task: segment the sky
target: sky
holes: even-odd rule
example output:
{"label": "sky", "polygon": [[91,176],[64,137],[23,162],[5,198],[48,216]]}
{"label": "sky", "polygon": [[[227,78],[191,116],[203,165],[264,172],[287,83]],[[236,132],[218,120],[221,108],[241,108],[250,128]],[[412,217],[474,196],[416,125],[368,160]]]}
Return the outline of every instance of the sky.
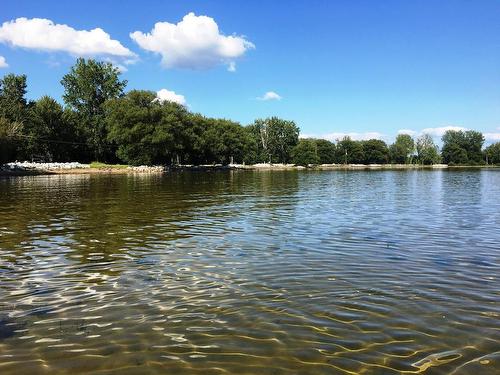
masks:
{"label": "sky", "polygon": [[128,82],[127,89],[144,89],[156,91],[159,97],[185,104],[190,110],[208,116],[228,118],[247,125],[257,118],[276,116],[295,121],[300,128],[302,136],[313,136],[334,140],[346,134],[355,139],[379,138],[390,142],[400,132],[417,136],[425,132],[439,138],[446,129],[475,129],[485,133],[486,144],[500,140],[500,0],[397,0],[302,0],[246,1],[242,0],[96,1],[44,1],[2,0],[0,6],[0,76],[9,73],[28,75],[28,98],[35,99],[47,94],[61,101],[63,90],[59,82],[78,57],[95,58],[114,63]]}

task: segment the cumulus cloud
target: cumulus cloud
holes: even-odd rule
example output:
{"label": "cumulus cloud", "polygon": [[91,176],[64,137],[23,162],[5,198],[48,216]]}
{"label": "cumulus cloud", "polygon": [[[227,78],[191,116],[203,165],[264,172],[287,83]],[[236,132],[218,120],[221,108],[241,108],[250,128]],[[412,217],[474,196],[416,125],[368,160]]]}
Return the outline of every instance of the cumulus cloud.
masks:
{"label": "cumulus cloud", "polygon": [[265,101],[276,100],[281,100],[282,98],[280,95],[273,91],[267,91],[263,96],[259,97],[257,97],[257,100]]}
{"label": "cumulus cloud", "polygon": [[6,59],[2,56],[0,56],[0,68],[5,68],[9,66],[6,61]]}
{"label": "cumulus cloud", "polygon": [[363,140],[376,139],[382,139],[385,137],[384,134],[377,132],[365,132],[361,133],[355,132],[332,132],[334,133],[321,134],[323,135],[305,134],[301,135],[301,138],[314,138],[325,139],[334,142],[342,139],[347,136],[353,140],[357,140],[359,141]]}
{"label": "cumulus cloud", "polygon": [[75,56],[104,56],[125,59],[124,63],[130,63],[136,60],[136,55],[117,40],[111,39],[110,35],[100,28],[96,28],[91,30],[77,30],[65,24],[56,24],[52,21],[48,19],[36,18],[29,19],[22,17],[15,20],[4,22],[0,28],[0,42],[16,47],[53,52],[66,52]]}
{"label": "cumulus cloud", "polygon": [[184,96],[179,94],[177,94],[173,91],[171,91],[166,89],[162,89],[157,92],[157,99],[162,102],[164,101],[168,101],[177,103],[181,105],[186,105],[186,100]]}
{"label": "cumulus cloud", "polygon": [[175,24],[167,22],[157,22],[148,34],[137,30],[129,35],[141,48],[162,55],[162,65],[167,68],[207,69],[220,64],[228,64],[228,71],[236,71],[235,59],[242,56],[247,50],[255,48],[254,44],[246,40],[244,36],[233,35],[227,36],[221,33],[217,24],[213,18],[206,16],[197,16],[191,12],[183,17],[182,21]]}

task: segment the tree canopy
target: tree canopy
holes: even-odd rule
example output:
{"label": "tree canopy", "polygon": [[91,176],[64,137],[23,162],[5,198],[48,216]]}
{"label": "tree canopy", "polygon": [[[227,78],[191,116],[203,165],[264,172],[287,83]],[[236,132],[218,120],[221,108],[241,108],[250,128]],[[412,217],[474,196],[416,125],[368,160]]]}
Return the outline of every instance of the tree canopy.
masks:
{"label": "tree canopy", "polygon": [[62,79],[64,105],[46,95],[32,102],[27,99],[27,76],[8,74],[0,79],[0,162],[16,160],[71,161],[88,162],[94,160],[109,162],[125,162],[131,164],[164,164],[295,163],[299,165],[320,164],[354,164],[417,163],[428,165],[443,161],[450,164],[468,164],[499,163],[499,144],[493,144],[483,150],[484,135],[477,131],[448,131],[442,136],[443,145],[441,154],[431,135],[425,134],[414,140],[409,134],[400,134],[390,146],[380,139],[354,140],[346,136],[334,142],[323,139],[299,139],[300,130],[294,121],[273,117],[258,119],[246,126],[229,119],[208,117],[192,112],[186,107],[170,101],[161,101],[153,91],[133,90],[125,93],[127,81],[121,79],[119,70],[110,63],[80,58]]}

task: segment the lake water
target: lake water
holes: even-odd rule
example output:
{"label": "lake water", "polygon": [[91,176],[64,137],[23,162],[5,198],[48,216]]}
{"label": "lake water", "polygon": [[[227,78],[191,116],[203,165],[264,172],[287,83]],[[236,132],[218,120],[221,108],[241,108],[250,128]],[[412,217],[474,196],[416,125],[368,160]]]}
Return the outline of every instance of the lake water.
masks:
{"label": "lake water", "polygon": [[500,374],[500,170],[455,171],[299,171],[174,173],[165,175],[59,175],[0,179],[0,374],[12,374],[356,374]]}

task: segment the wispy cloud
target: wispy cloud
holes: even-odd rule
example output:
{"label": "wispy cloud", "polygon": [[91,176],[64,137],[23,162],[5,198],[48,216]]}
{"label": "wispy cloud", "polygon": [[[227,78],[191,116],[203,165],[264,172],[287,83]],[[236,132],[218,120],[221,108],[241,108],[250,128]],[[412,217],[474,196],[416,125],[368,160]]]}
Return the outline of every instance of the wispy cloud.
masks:
{"label": "wispy cloud", "polygon": [[333,133],[321,134],[302,134],[300,138],[310,138],[325,139],[334,142],[343,138],[347,136],[354,140],[384,139],[385,138],[384,134],[377,132],[331,132]]}
{"label": "wispy cloud", "polygon": [[[484,133],[485,140],[491,142],[496,142],[500,141],[500,133]],[[500,128],[497,129],[500,130]]]}
{"label": "wispy cloud", "polygon": [[282,98],[280,95],[273,91],[267,91],[263,96],[255,98],[258,100],[262,101],[281,100]]}
{"label": "wispy cloud", "polygon": [[2,56],[0,56],[0,68],[7,68],[9,66],[6,61],[6,59]]}

